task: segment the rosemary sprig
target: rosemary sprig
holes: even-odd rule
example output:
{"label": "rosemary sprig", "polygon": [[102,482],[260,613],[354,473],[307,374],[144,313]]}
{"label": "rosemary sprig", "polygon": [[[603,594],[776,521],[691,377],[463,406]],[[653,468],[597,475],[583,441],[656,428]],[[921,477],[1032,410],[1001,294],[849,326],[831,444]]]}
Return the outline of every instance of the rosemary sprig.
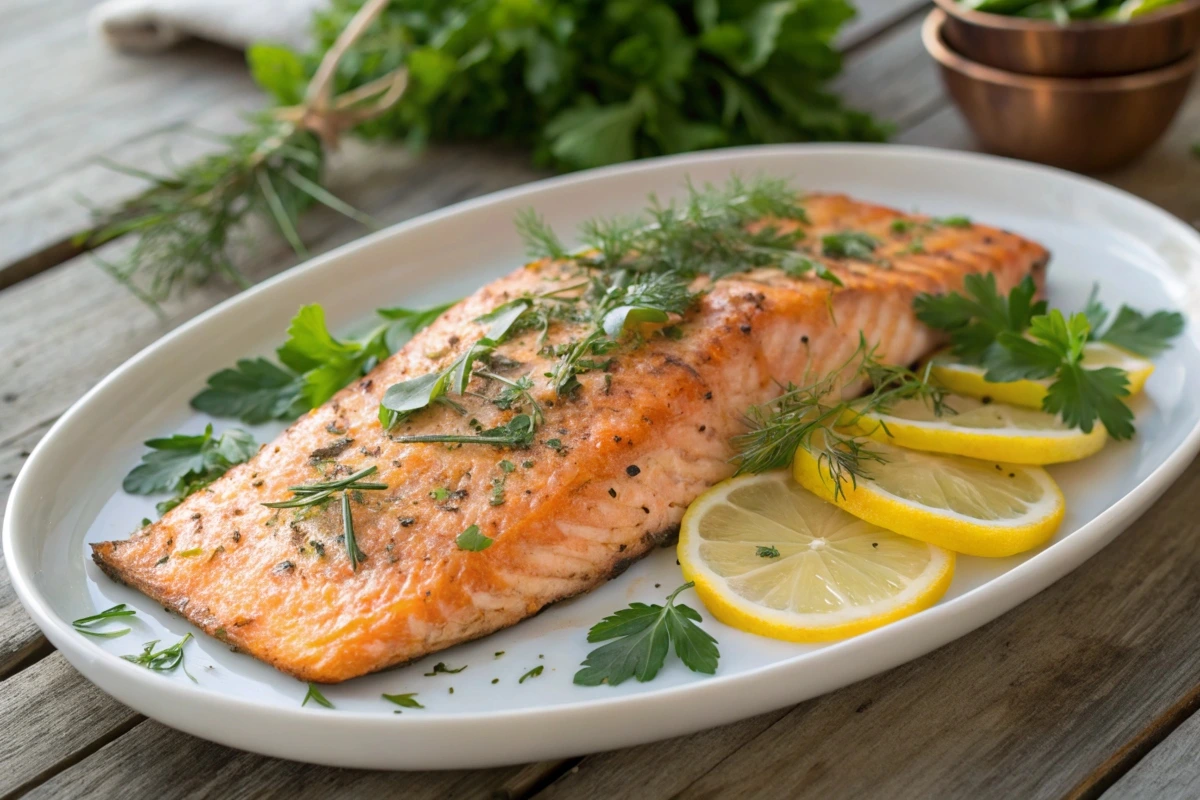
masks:
{"label": "rosemary sprig", "polygon": [[533,444],[536,425],[533,417],[527,414],[518,414],[506,423],[487,430],[481,430],[474,434],[448,434],[404,435],[392,436],[394,441],[404,443],[448,443],[471,444],[489,444],[499,447],[526,448]]}
{"label": "rosemary sprig", "polygon": [[[827,374],[803,386],[788,384],[781,395],[769,403],[751,407],[745,416],[749,431],[734,438],[736,474],[755,473],[789,466],[798,447],[806,447],[835,480],[835,497],[842,494],[842,483],[848,480],[853,485],[864,476],[863,461],[881,462],[884,458],[860,438],[838,429],[853,423],[862,414],[886,411],[895,401],[918,397],[931,403],[936,414],[946,413],[943,390],[929,383],[927,370],[920,374],[904,367],[883,364],[875,358],[877,346],[869,346],[860,333],[859,346],[848,360]],[[840,400],[841,387],[865,379],[870,385],[870,391],[862,398],[850,401]]]}
{"label": "rosemary sprig", "polygon": [[137,611],[127,608],[126,604],[122,603],[91,616],[84,617],[73,621],[72,626],[78,633],[100,638],[117,638],[130,632],[131,628],[125,628],[109,631],[103,631],[91,630],[95,626],[117,618],[134,617]]}
{"label": "rosemary sprig", "polygon": [[366,477],[377,472],[377,467],[373,465],[340,479],[288,487],[295,497],[291,500],[261,504],[270,508],[298,508],[318,505],[340,492],[343,523],[343,535],[347,552],[353,571],[357,571],[358,566],[367,556],[358,548],[354,531],[349,492],[357,491],[387,490],[387,484],[361,481]]}
{"label": "rosemary sprig", "polygon": [[196,679],[189,673],[184,665],[184,647],[193,637],[189,631],[178,643],[158,651],[153,650],[159,640],[154,640],[145,644],[140,654],[122,656],[123,659],[151,670],[162,672],[170,672],[178,668],[182,668],[185,675],[195,683]]}

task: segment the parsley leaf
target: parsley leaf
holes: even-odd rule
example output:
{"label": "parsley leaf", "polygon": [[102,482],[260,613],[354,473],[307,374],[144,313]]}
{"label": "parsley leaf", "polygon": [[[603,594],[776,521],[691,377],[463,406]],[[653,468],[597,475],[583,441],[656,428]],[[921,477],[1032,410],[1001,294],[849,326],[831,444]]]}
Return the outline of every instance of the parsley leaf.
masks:
{"label": "parsley leaf", "polygon": [[384,321],[359,339],[339,340],[328,331],[322,306],[315,304],[303,306],[292,319],[287,330],[288,338],[276,352],[282,366],[264,358],[240,359],[234,367],[219,371],[208,378],[207,387],[191,400],[195,409],[214,416],[236,418],[247,424],[259,424],[272,420],[292,421],[312,408],[320,406],[340,390],[394,352],[416,333],[436,320],[453,302],[425,309],[383,308],[376,312]]}
{"label": "parsley leaf", "polygon": [[675,596],[695,585],[690,582],[681,586],[669,595],[664,606],[635,603],[606,617],[589,630],[588,642],[610,641],[589,654],[574,677],[575,684],[590,686],[606,683],[615,686],[632,677],[641,682],[649,681],[658,674],[672,645],[681,661],[692,671],[710,674],[715,672],[719,658],[716,640],[697,625],[703,619],[696,611],[684,604],[674,605]]}
{"label": "parsley leaf", "polygon": [[989,356],[995,359],[997,338],[1003,331],[1021,335],[1029,326],[1031,318],[1045,313],[1046,301],[1034,301],[1037,290],[1032,278],[1027,276],[1007,297],[999,294],[993,273],[968,275],[964,281],[965,295],[953,292],[939,295],[919,294],[913,303],[918,319],[933,328],[947,331],[950,335],[953,353],[969,363],[984,364]]}
{"label": "parsley leaf", "polygon": [[127,493],[142,495],[171,491],[175,496],[157,505],[160,513],[164,513],[177,505],[190,494],[211,484],[234,465],[249,460],[259,449],[251,435],[237,428],[227,430],[220,437],[214,437],[212,425],[208,425],[203,434],[195,436],[181,435],[147,440],[144,444],[152,450],[143,456],[142,462],[125,477],[122,486]]}
{"label": "parsley leaf", "polygon": [[487,549],[494,543],[493,539],[481,533],[477,525],[471,525],[455,538],[458,549],[466,551],[477,552]]}
{"label": "parsley leaf", "polygon": [[880,243],[878,239],[864,232],[856,231],[844,231],[839,233],[822,236],[822,251],[825,256],[839,258],[852,258],[862,260],[870,260]]}
{"label": "parsley leaf", "polygon": [[1170,341],[1182,332],[1184,324],[1184,317],[1176,312],[1159,311],[1147,316],[1127,306],[1122,306],[1108,329],[1099,336],[1100,340],[1145,357],[1152,357],[1158,355],[1170,346]]}

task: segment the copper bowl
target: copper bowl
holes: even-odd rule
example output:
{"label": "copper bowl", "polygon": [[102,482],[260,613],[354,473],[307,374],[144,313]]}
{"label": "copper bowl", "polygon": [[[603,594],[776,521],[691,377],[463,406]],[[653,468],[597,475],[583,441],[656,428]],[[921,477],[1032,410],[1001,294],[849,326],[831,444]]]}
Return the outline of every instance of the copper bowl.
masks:
{"label": "copper bowl", "polygon": [[1146,150],[1164,133],[1184,100],[1200,55],[1197,51],[1166,67],[1123,76],[1094,78],[1054,78],[1023,75],[1000,70],[968,60],[949,48],[942,38],[947,15],[935,8],[923,24],[922,37],[927,50],[939,64],[946,88],[981,144],[987,151],[1080,171],[1099,171],[1122,165]]}
{"label": "copper bowl", "polygon": [[943,34],[949,47],[979,63],[1017,73],[1058,77],[1117,75],[1154,69],[1176,62],[1195,50],[1200,42],[1200,0],[1186,0],[1122,23],[1086,19],[1062,25],[1049,20],[1027,19],[965,9],[955,0],[934,0],[948,16]]}

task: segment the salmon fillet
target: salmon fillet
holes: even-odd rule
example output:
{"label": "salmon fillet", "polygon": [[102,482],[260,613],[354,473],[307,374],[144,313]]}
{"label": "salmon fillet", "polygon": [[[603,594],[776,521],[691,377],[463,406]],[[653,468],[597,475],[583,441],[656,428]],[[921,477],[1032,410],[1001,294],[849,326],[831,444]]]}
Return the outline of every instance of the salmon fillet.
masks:
{"label": "salmon fillet", "polygon": [[[730,438],[743,431],[746,408],[777,396],[780,383],[826,373],[852,356],[862,332],[882,362],[910,364],[940,344],[935,334],[917,321],[911,306],[916,293],[958,290],[969,273],[991,272],[1005,293],[1031,273],[1040,281],[1049,255],[1040,245],[983,225],[936,227],[923,233],[923,252],[911,247],[912,233],[895,233],[893,220],[924,220],[836,195],[805,196],[808,232],[800,246],[812,248],[822,234],[851,229],[870,233],[883,242],[871,262],[813,254],[845,284],[763,268],[695,285],[709,288],[679,322],[682,337],[651,336],[640,346],[621,346],[609,368],[579,375],[580,390],[561,400],[540,381],[535,391],[546,419],[530,448],[395,442],[377,421],[378,406],[388,386],[446,367],[485,332],[477,318],[511,298],[563,285],[564,265],[538,261],[490,284],[457,305],[365,377],[298,421],[256,455],[127,540],[93,544],[95,562],[111,577],[134,587],[217,638],[302,680],[332,684],[396,665],[512,625],[557,601],[589,590],[622,573],[632,562],[673,538],[686,507],[704,490],[732,474]],[[341,503],[301,509],[270,509],[261,504],[291,499],[287,487],[348,474],[373,465],[387,490],[360,493],[352,503],[355,535],[366,560],[353,570],[344,545]],[[484,398],[464,394],[465,416],[441,404],[419,412],[390,432],[394,435],[472,431],[472,422],[490,429],[513,417]],[[502,343],[503,374],[542,376],[555,360],[541,353],[535,329]],[[495,542],[480,552],[459,549],[455,539],[471,524]],[[580,335],[581,323],[558,323],[551,329],[551,343]],[[471,388],[482,394],[489,381],[476,375]],[[200,548],[200,557],[170,557]]]}

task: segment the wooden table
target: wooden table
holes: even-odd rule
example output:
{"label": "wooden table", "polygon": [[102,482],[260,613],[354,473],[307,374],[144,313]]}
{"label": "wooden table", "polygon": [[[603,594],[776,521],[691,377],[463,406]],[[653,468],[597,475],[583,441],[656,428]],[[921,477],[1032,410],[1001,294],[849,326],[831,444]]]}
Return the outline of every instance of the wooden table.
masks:
{"label": "wooden table", "polygon": [[[17,603],[5,571],[0,574],[0,797],[345,796],[558,798],[773,797],[1149,797],[1200,796],[1200,634],[1200,540],[1193,524],[1200,469],[1194,464],[1151,512],[1082,568],[984,628],[910,664],[803,704],[684,738],[612,753],[493,770],[431,773],[375,773],[314,767],[235,751],[171,730],[120,705],[84,680],[51,648]],[[82,16],[93,0],[10,0],[0,35],[0,413],[0,501],[4,501],[23,460],[59,414],[113,368],[174,327],[229,296],[230,289],[215,285],[196,290],[157,317],[97,269],[69,240],[87,221],[78,194],[100,202],[120,199],[138,187],[96,164],[100,156],[145,167],[161,161],[167,145],[178,162],[212,146],[188,128],[236,130],[239,112],[263,104],[237,54],[197,43],[153,59],[114,56],[86,34]],[[908,0],[860,0],[860,18],[843,34],[847,70],[835,87],[852,103],[895,121],[897,142],[967,149],[974,146],[917,40],[926,5]],[[537,177],[523,153],[487,148],[436,148],[417,158],[398,152],[349,147],[337,158],[334,189],[386,224]],[[1200,86],[1167,138],[1135,165],[1100,178],[1137,193],[1189,221],[1200,219],[1200,164],[1188,155],[1191,140],[1200,137]],[[303,234],[316,253],[361,235],[361,228],[319,210],[305,221]],[[246,260],[255,279],[277,273],[296,261],[285,246],[268,236]]]}

